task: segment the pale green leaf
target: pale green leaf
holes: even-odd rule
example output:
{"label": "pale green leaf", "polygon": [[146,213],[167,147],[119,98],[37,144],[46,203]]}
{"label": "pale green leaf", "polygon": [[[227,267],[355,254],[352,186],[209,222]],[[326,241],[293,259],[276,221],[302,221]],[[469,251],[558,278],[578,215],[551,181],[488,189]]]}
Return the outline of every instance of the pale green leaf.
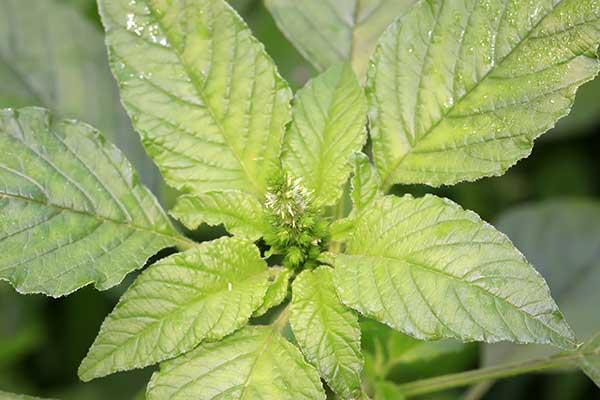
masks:
{"label": "pale green leaf", "polygon": [[[501,215],[496,224],[500,230],[506,233],[544,277],[552,291],[553,296],[571,326],[578,336],[585,338],[595,334],[600,326],[600,314],[597,310],[600,299],[598,289],[600,285],[600,203],[595,200],[556,200],[512,209]],[[485,346],[483,354],[485,364],[490,365],[549,356],[557,350],[546,346],[534,345],[524,346],[504,343]]]}
{"label": "pale green leaf", "polygon": [[366,73],[369,58],[381,34],[389,24],[409,10],[416,0],[306,0],[300,2],[295,0],[266,0],[265,4],[273,15],[280,29],[307,59],[318,69],[324,70],[335,64],[346,61],[351,62],[359,77],[363,77]]}
{"label": "pale green leaf", "polygon": [[363,210],[375,201],[380,199],[383,194],[381,180],[375,168],[370,162],[369,158],[363,153],[354,153],[354,175],[351,181],[352,188],[351,195],[353,206],[353,213]]}
{"label": "pale green leaf", "polygon": [[584,344],[580,350],[581,358],[579,362],[580,367],[587,376],[600,388],[600,333],[596,333],[589,341]]}
{"label": "pale green leaf", "polygon": [[127,160],[117,148],[109,143],[92,127],[78,122],[54,119],[45,109],[25,108],[17,111],[9,110],[0,111],[0,236],[0,279],[8,280],[22,293],[43,293],[53,296],[63,296],[90,283],[103,290],[120,283],[126,274],[144,265],[147,259],[163,248],[175,245],[186,247],[193,243],[178,235],[154,197],[139,181]]}
{"label": "pale green leaf", "polygon": [[334,204],[342,194],[342,186],[346,182],[351,169],[349,161],[353,152],[360,151],[366,140],[366,119],[367,107],[364,93],[350,67],[344,63],[333,67],[323,74],[314,79],[298,92],[294,103],[292,125],[286,134],[282,158],[284,167],[294,178],[302,178],[304,186],[314,192],[316,198],[326,205]]}
{"label": "pale green leaf", "polygon": [[286,298],[288,294],[289,280],[292,272],[288,269],[280,267],[274,267],[269,270],[271,283],[264,297],[263,304],[254,312],[253,316],[256,317],[263,315],[272,308],[282,303]]}
{"label": "pale green leaf", "polygon": [[435,186],[502,174],[519,160],[530,154],[534,139],[554,126],[557,120],[566,115],[572,106],[577,88],[598,74],[597,48],[600,41],[600,3],[596,0],[507,0],[499,1],[477,0],[430,0],[420,2],[383,35],[373,58],[373,67],[369,70],[368,89],[371,107],[372,135],[375,162],[386,188],[394,184],[424,183]]}
{"label": "pale green leaf", "polygon": [[0,4],[0,108],[10,107],[41,106],[49,109],[61,117],[74,118],[91,124],[97,128],[110,140],[121,148],[140,174],[143,182],[158,189],[159,175],[140,143],[138,136],[132,129],[128,117],[120,105],[117,88],[109,70],[103,36],[99,30],[75,10],[54,0],[3,0]]}
{"label": "pale green leaf", "polygon": [[361,392],[361,372],[363,365],[363,359],[361,354],[360,329],[356,313],[342,304],[336,294],[332,274],[332,269],[328,267],[320,267],[314,270],[303,271],[296,279],[293,284],[293,293],[291,305],[290,322],[294,335],[308,361],[315,366],[320,375],[328,384],[333,391],[343,399],[357,399]]}
{"label": "pale green leaf", "polygon": [[260,257],[259,251],[252,243],[234,238],[223,238],[210,242],[205,242],[186,252],[170,256],[144,271],[122,297],[115,309],[104,322],[97,338],[79,369],[80,379],[87,381],[119,371],[144,367],[174,357],[192,349],[204,340],[218,340],[246,324],[253,312],[261,305],[269,284],[267,265]]}
{"label": "pale green leaf", "polygon": [[193,351],[179,358],[163,363],[160,371],[154,374],[148,387],[147,400],[188,400],[230,399],[251,400],[324,400],[326,397],[317,372],[305,362],[300,352],[270,327],[262,326],[249,326],[219,342],[204,344]]}
{"label": "pale green leaf", "polygon": [[261,204],[255,197],[244,192],[236,191],[213,191],[195,195],[185,195],[178,198],[175,207],[169,212],[190,229],[195,229],[203,223],[214,226],[215,225],[224,224],[227,230],[234,235],[249,239],[256,240],[268,233],[270,229],[265,212]]}
{"label": "pale green leaf", "polygon": [[363,153],[354,153],[352,162],[354,166],[354,174],[351,180],[351,197],[353,205],[350,215],[346,218],[341,219],[333,222],[330,228],[330,232],[334,241],[343,241],[353,228],[356,221],[360,216],[363,210],[383,196],[382,185],[381,180],[375,168],[370,162],[368,157]]}
{"label": "pale green leaf", "polygon": [[376,203],[361,216],[346,243],[346,253],[336,256],[335,282],[338,293],[345,304],[372,318],[419,339],[428,340],[451,337],[464,341],[479,341],[494,342],[506,340],[522,343],[546,343],[570,349],[577,344],[572,332],[551,297],[548,287],[542,277],[532,268],[506,237],[484,222],[475,214],[464,210],[449,200],[429,195],[419,200],[407,195],[401,198],[385,197]]}
{"label": "pale green leaf", "polygon": [[285,124],[289,121],[289,104],[291,93],[287,85],[278,74],[272,61],[234,10],[222,0],[136,0],[99,0],[99,8],[107,34],[107,43],[113,71],[120,85],[124,104],[149,153],[153,157],[168,183],[176,188],[196,194],[213,190],[239,190],[259,196],[264,194],[268,181],[279,167],[279,156]]}

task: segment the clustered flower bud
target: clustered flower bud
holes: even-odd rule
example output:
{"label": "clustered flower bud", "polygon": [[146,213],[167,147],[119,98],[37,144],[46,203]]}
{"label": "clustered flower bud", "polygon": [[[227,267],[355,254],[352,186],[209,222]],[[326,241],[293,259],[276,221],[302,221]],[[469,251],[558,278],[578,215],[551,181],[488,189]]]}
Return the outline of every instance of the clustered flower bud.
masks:
{"label": "clustered flower bud", "polygon": [[274,229],[272,233],[265,237],[265,241],[271,248],[271,253],[284,255],[283,264],[290,268],[296,269],[301,268],[312,268],[317,266],[317,258],[326,247],[328,239],[327,221],[322,217],[322,210],[315,202],[313,193],[304,186],[301,178],[294,178],[288,175],[284,175],[274,180],[268,189],[265,199],[265,206],[269,214],[269,218]]}

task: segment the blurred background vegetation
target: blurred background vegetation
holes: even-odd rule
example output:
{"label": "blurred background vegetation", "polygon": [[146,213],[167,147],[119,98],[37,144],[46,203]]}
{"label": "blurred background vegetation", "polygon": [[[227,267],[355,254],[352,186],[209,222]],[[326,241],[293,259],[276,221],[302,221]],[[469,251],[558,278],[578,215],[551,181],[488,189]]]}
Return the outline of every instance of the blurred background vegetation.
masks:
{"label": "blurred background vegetation", "polygon": [[[531,156],[514,167],[504,176],[435,190],[425,187],[394,187],[394,194],[432,192],[449,198],[474,211],[509,235],[549,282],[554,296],[581,340],[600,328],[600,291],[600,134],[600,78],[581,88],[573,113],[537,143]],[[97,126],[124,151],[140,172],[143,180],[168,208],[174,194],[165,187],[152,163],[145,154],[118,101],[118,94],[108,68],[100,24],[94,0],[0,0],[0,107],[45,106],[64,116],[79,119]],[[143,397],[143,389],[153,369],[123,373],[86,384],[78,382],[76,370],[98,331],[99,327],[133,277],[118,287],[102,293],[88,287],[62,300],[18,295],[6,282],[0,282],[0,390],[64,399],[95,399],[130,400]],[[500,362],[548,354],[550,349],[530,346],[461,344],[456,342],[423,343],[394,332],[375,322],[363,320],[363,345],[366,356],[365,379],[384,397],[395,399],[393,389],[382,381],[399,383]],[[501,381],[477,394],[470,392],[469,398],[502,399],[583,400],[600,398],[600,392],[581,372],[561,371],[549,374],[529,375]],[[296,91],[316,72],[283,36],[260,0],[231,0],[274,59],[283,75]],[[207,240],[221,234],[221,230],[204,228],[192,233],[197,240]],[[423,397],[429,399],[459,399],[465,396],[464,390]]]}

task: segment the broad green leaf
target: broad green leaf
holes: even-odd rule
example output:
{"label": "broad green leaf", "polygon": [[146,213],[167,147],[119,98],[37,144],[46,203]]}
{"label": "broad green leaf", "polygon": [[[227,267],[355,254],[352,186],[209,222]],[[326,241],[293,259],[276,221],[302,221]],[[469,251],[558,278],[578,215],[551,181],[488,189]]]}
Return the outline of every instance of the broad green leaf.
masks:
{"label": "broad green leaf", "polygon": [[126,274],[144,265],[147,259],[163,248],[175,245],[186,247],[194,243],[178,235],[154,197],[140,182],[122,153],[90,126],[72,121],[54,119],[45,109],[25,108],[20,110],[0,110],[0,117],[0,235],[0,279],[8,280],[20,293],[42,293],[56,297],[68,294],[90,283],[102,291],[120,283]]}
{"label": "broad green leaf", "polygon": [[341,299],[345,304],[372,318],[419,339],[428,340],[451,337],[464,341],[479,341],[494,342],[506,340],[522,343],[546,343],[565,348],[577,346],[573,334],[551,297],[545,281],[527,262],[506,237],[484,222],[475,214],[464,210],[451,201],[430,195],[417,199],[408,195],[401,198],[385,197],[376,203],[361,216],[346,243],[346,253],[336,256],[335,278],[336,288]]}
{"label": "broad green leaf", "polygon": [[596,0],[509,0],[499,1],[477,0],[431,0],[419,2],[383,35],[372,60],[367,88],[370,100],[374,158],[386,189],[396,183],[424,183],[435,186],[452,184],[462,181],[473,181],[482,177],[500,175],[519,160],[530,154],[534,139],[554,126],[557,120],[566,115],[572,106],[577,88],[594,77],[599,69],[597,50],[600,39],[600,3]]}
{"label": "broad green leaf", "polygon": [[195,195],[186,195],[179,197],[171,213],[190,229],[195,229],[203,223],[214,225],[224,224],[227,230],[234,235],[253,240],[257,240],[270,230],[264,209],[259,201],[248,193],[237,191],[214,191]]}
{"label": "broad green leaf", "polygon": [[37,397],[30,396],[18,394],[11,393],[0,391],[0,400],[50,400],[48,399],[44,399]]}
{"label": "broad green leaf", "polygon": [[[556,200],[517,208],[501,215],[497,222],[498,228],[506,233],[544,277],[552,291],[553,296],[571,326],[578,336],[585,338],[595,334],[600,326],[600,314],[596,311],[600,300],[598,290],[600,283],[600,202],[587,200]],[[484,363],[488,365],[549,356],[557,350],[546,346],[532,345],[526,346],[504,343],[488,345],[484,348]]]}
{"label": "broad green leaf", "polygon": [[584,373],[600,388],[600,334],[595,334],[589,341],[584,344],[580,350],[581,357],[579,364]]}
{"label": "broad green leaf", "polygon": [[337,297],[333,283],[332,269],[328,267],[320,267],[314,270],[303,271],[294,282],[290,318],[290,323],[295,337],[308,361],[315,366],[321,377],[326,381],[333,391],[343,399],[357,399],[361,393],[361,372],[363,365],[363,359],[361,354],[360,329],[356,313],[343,305]]}
{"label": "broad green leaf", "polygon": [[360,151],[366,140],[366,117],[367,107],[364,93],[350,67],[344,63],[331,68],[326,72],[311,81],[299,91],[295,99],[292,123],[289,130],[286,134],[282,158],[284,167],[294,178],[302,178],[304,186],[315,193],[316,198],[326,205],[334,204],[342,194],[342,186],[346,182],[351,169],[349,161],[353,152]]}
{"label": "broad green leaf", "polygon": [[380,36],[387,26],[400,16],[407,12],[417,0],[305,0],[301,2],[294,0],[266,0],[265,4],[273,15],[280,29],[308,60],[318,69],[324,70],[335,64],[346,61],[351,62],[359,77],[363,77],[366,73],[369,58]]}
{"label": "broad green leaf", "polygon": [[162,364],[160,371],[154,374],[148,387],[147,400],[181,400],[185,399],[206,400],[212,399],[269,400],[317,400],[326,398],[317,372],[305,362],[300,352],[270,327],[262,326],[249,326],[219,342],[204,344],[188,354]]}
{"label": "broad green leaf", "polygon": [[253,316],[256,317],[264,315],[270,309],[282,303],[288,295],[289,281],[292,272],[288,269],[280,267],[275,267],[270,269],[270,285],[264,297],[263,304],[254,312]]}
{"label": "broad green leaf", "polygon": [[100,11],[107,34],[107,43],[113,71],[120,85],[123,101],[149,153],[157,163],[167,182],[178,189],[196,194],[214,190],[238,190],[260,196],[264,194],[268,181],[279,167],[279,157],[284,128],[289,119],[290,90],[277,72],[274,64],[234,10],[222,0],[197,0],[192,2],[184,0],[99,0]]}
{"label": "broad green leaf", "polygon": [[39,106],[48,108],[61,117],[74,118],[92,124],[123,151],[139,172],[143,182],[156,190],[160,182],[158,172],[146,154],[125,113],[119,102],[118,91],[109,70],[103,36],[99,30],[75,10],[54,0],[3,0],[0,4],[0,108],[12,107]]}
{"label": "broad green leaf", "polygon": [[210,242],[206,242],[184,253],[172,255],[144,271],[122,298],[115,309],[104,322],[97,338],[79,369],[80,379],[87,381],[119,371],[144,367],[174,357],[192,349],[205,340],[218,340],[246,324],[253,312],[261,305],[269,283],[267,265],[260,257],[259,251],[252,243],[234,238],[223,238]]}

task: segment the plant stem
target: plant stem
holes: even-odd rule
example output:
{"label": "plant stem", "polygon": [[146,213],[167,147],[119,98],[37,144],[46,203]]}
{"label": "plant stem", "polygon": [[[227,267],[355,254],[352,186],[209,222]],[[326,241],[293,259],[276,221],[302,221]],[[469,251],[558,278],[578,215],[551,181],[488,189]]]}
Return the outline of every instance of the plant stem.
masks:
{"label": "plant stem", "polygon": [[536,359],[524,362],[511,363],[470,371],[446,375],[438,377],[420,380],[404,384],[398,385],[398,389],[407,396],[412,396],[430,393],[452,388],[466,386],[475,383],[513,376],[531,372],[563,367],[575,365],[582,355],[579,353],[565,353],[542,359]]}

